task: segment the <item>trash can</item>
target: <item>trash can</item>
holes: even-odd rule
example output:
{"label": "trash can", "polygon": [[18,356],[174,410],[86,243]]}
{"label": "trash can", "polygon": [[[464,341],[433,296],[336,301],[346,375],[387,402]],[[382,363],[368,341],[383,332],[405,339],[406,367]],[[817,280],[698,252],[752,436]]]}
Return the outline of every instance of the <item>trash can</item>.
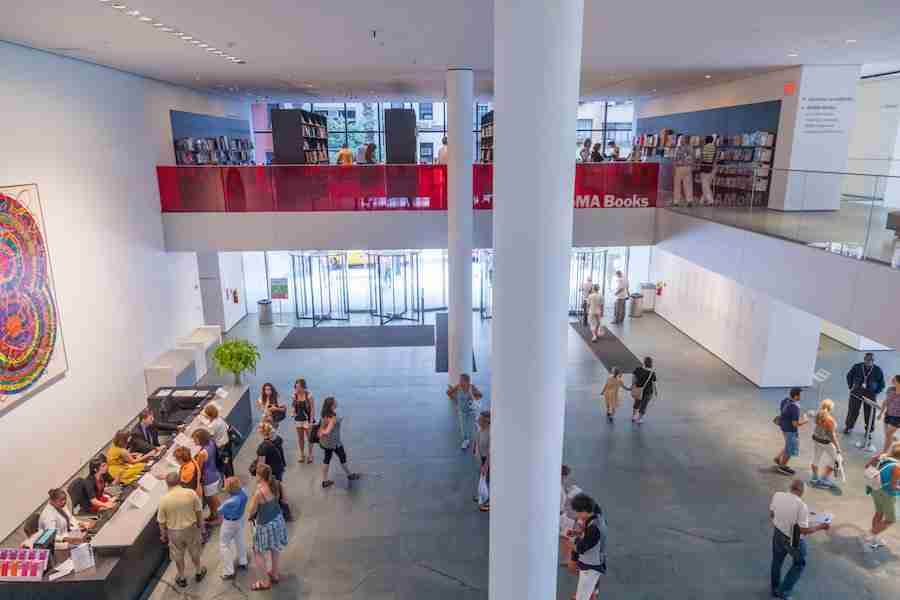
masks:
{"label": "trash can", "polygon": [[630,313],[629,313],[632,318],[638,318],[642,316],[643,310],[643,295],[635,293],[630,296],[631,302]]}
{"label": "trash can", "polygon": [[272,301],[268,299],[263,299],[258,301],[258,319],[259,325],[273,325]]}
{"label": "trash can", "polygon": [[643,311],[647,312],[651,312],[655,311],[656,288],[656,284],[651,282],[646,282],[641,284],[641,293],[644,297],[642,304]]}

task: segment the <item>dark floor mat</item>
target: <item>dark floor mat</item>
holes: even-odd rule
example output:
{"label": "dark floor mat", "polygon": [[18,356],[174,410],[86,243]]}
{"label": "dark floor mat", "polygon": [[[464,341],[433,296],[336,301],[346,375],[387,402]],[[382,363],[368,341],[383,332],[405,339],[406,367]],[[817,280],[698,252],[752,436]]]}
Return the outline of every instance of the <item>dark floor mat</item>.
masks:
{"label": "dark floor mat", "polygon": [[603,328],[604,335],[598,338],[597,342],[591,342],[591,331],[579,322],[569,322],[573,329],[583,338],[594,355],[603,363],[608,371],[617,366],[625,373],[630,373],[642,363],[608,328]]}
{"label": "dark floor mat", "polygon": [[[435,346],[436,356],[436,372],[441,373],[447,373],[449,369],[449,356],[448,345],[449,341],[448,324],[448,313],[437,313],[435,316],[435,324],[436,342]],[[477,372],[474,352],[473,350],[472,363],[472,372]]]}
{"label": "dark floor mat", "polygon": [[403,326],[392,326],[304,327],[295,327],[282,341],[277,349],[342,348],[393,347],[412,347],[433,346],[435,342],[435,327],[431,325],[415,325]]}

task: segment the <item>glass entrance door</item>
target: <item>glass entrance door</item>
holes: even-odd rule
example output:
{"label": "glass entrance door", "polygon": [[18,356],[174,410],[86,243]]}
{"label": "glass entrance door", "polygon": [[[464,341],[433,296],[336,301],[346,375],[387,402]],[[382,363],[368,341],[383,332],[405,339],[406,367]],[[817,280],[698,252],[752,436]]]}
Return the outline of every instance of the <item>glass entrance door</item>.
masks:
{"label": "glass entrance door", "polygon": [[314,252],[291,253],[292,278],[294,291],[296,317],[301,320],[311,320],[313,326],[317,326],[323,321],[330,320],[349,321],[349,282],[347,252]]}
{"label": "glass entrance door", "polygon": [[494,269],[494,251],[491,249],[480,249],[476,251],[476,265],[478,270],[477,277],[479,304],[479,312],[482,320],[491,319],[493,316],[493,291]]}
{"label": "glass entrance door", "polygon": [[381,326],[396,320],[405,320],[424,324],[424,291],[422,287],[422,264],[420,251],[382,251],[369,254],[370,315],[378,318]]}
{"label": "glass entrance door", "polygon": [[607,251],[603,249],[572,249],[570,272],[569,315],[580,315],[584,313],[582,303],[584,297],[582,287],[590,277],[592,284],[598,284],[604,289],[606,278]]}

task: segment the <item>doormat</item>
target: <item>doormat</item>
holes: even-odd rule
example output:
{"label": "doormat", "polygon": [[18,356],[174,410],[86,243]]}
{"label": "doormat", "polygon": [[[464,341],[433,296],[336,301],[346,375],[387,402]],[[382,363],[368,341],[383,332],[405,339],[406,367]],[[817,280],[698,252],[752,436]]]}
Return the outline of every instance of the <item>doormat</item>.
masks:
{"label": "doormat", "polygon": [[294,327],[279,345],[277,349],[345,348],[400,347],[422,347],[435,345],[435,327],[430,325],[391,326],[305,327]]}
{"label": "doormat", "polygon": [[591,342],[591,331],[580,322],[569,322],[572,327],[584,340],[592,352],[603,364],[609,372],[614,367],[619,367],[623,373],[629,373],[642,364],[640,360],[608,329],[604,327],[602,336],[598,338],[597,342]]}
{"label": "doormat", "polygon": [[[449,353],[448,346],[449,340],[448,317],[448,313],[437,313],[435,316],[435,322],[436,342],[435,346],[436,358],[436,372],[441,373],[447,373],[449,370]],[[473,350],[472,361],[472,373],[477,372],[474,352]]]}

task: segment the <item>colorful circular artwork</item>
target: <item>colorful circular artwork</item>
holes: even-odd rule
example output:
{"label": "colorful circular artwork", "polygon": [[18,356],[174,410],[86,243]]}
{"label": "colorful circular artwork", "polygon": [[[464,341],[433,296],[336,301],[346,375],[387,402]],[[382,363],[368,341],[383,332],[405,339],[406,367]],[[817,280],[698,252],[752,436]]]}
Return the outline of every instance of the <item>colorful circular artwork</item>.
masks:
{"label": "colorful circular artwork", "polygon": [[37,223],[29,210],[13,198],[0,193],[0,394],[13,394],[25,391],[39,379],[47,367],[54,349],[57,332],[56,307],[52,296],[48,275],[46,246]]}

